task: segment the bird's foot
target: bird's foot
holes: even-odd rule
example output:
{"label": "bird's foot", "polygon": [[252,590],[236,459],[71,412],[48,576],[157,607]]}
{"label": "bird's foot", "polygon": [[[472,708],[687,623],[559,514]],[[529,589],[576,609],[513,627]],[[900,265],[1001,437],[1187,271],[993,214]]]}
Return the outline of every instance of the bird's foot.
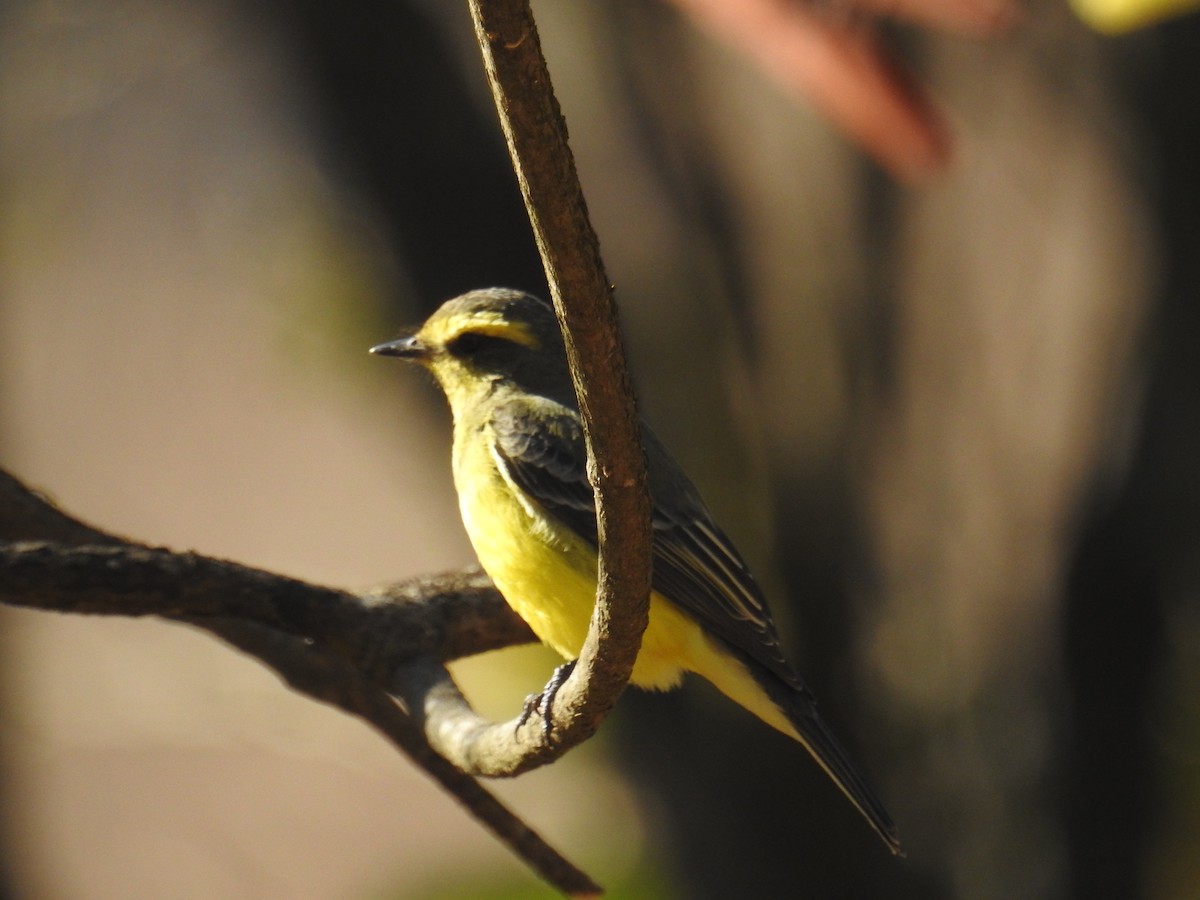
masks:
{"label": "bird's foot", "polygon": [[571,660],[557,667],[542,692],[527,696],[516,726],[518,730],[528,722],[536,712],[542,718],[544,736],[548,738],[551,733],[553,704],[556,695],[568,679],[575,667],[577,660]]}

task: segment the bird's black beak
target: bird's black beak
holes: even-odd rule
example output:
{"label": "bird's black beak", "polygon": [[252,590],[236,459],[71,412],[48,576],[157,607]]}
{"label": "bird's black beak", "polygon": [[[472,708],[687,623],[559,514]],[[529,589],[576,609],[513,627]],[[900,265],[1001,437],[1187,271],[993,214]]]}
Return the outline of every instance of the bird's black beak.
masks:
{"label": "bird's black beak", "polygon": [[376,355],[400,358],[417,361],[425,358],[428,354],[428,348],[415,334],[371,347],[369,352]]}

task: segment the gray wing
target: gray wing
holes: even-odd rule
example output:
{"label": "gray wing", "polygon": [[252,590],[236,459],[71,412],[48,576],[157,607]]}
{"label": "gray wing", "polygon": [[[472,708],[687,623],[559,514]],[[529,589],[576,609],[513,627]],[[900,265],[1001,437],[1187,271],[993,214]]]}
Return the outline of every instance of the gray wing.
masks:
{"label": "gray wing", "polygon": [[[653,589],[698,620],[706,629],[796,689],[808,693],[782,653],[766,601],[738,551],[711,518],[696,491],[649,430],[643,427],[643,439],[649,459],[649,478],[653,505]],[[575,411],[550,400],[520,398],[499,405],[491,418],[499,461],[512,481],[545,510],[595,547],[598,543],[593,491],[586,477],[585,452],[581,423]],[[658,497],[670,498],[669,510],[659,503]]]}

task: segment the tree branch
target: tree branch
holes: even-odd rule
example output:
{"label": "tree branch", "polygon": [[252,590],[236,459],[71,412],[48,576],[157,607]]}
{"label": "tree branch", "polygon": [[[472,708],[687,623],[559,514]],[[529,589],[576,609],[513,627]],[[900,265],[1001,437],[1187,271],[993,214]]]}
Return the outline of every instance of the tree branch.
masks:
{"label": "tree branch", "polygon": [[534,722],[519,730],[514,747],[511,724],[489,725],[450,716],[451,705],[436,702],[432,696],[412,696],[410,708],[427,710],[426,735],[436,743],[450,734],[463,754],[452,759],[478,774],[507,775],[549,761],[593,734],[627,684],[647,622],[651,572],[650,506],[632,388],[621,345],[616,309],[567,140],[567,135],[527,0],[471,0],[470,6],[493,95],[548,278],[552,298],[563,332],[588,446],[589,474],[596,495],[600,554],[597,598],[587,639],[573,673],[555,697],[551,734],[547,735]]}
{"label": "tree branch", "polygon": [[533,635],[481,572],[474,570],[421,577],[357,594],[314,585],[227,561],[139,545],[79,522],[0,470],[0,603],[70,613],[164,617],[205,629],[270,666],[294,689],[365,720],[430,775],[539,875],[568,896],[595,896],[599,888],[477,783],[429,746],[419,724],[394,701],[387,688],[411,672],[421,683],[442,679],[457,694],[443,661],[533,640]]}
{"label": "tree branch", "polygon": [[151,615],[199,624],[223,618],[247,621],[320,644],[351,661],[369,677],[386,685],[397,665],[425,655],[443,661],[534,640],[526,625],[513,613],[486,577],[477,570],[423,576],[359,594],[319,586],[224,560],[130,543],[72,546],[37,541],[0,543],[0,602],[50,611],[131,616]]}
{"label": "tree branch", "polygon": [[[420,725],[395,703],[392,697],[357,669],[346,664],[340,657],[300,640],[254,624],[225,620],[203,625],[237,648],[250,653],[277,671],[292,689],[355,715],[371,725],[462,804],[466,810],[548,882],[570,897],[594,897],[603,892],[591,879],[552,848],[538,834],[472,778],[436,752],[425,739]],[[426,658],[420,665],[452,682],[444,667],[433,658]]]}

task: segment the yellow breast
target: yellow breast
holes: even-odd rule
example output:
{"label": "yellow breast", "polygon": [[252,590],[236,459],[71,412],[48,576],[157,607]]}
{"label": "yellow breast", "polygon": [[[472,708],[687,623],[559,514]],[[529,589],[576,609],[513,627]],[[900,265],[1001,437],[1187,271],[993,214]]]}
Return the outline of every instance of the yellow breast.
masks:
{"label": "yellow breast", "polygon": [[[491,441],[482,434],[460,434],[455,430],[454,472],[463,522],[481,564],[513,609],[528,623],[537,637],[568,659],[577,658],[584,642],[595,600],[598,558],[589,544],[542,510],[504,475],[493,456]],[[650,621],[631,680],[640,687],[666,689],[678,685],[684,669],[694,669],[691,660],[712,654],[712,647],[696,623],[656,593],[651,598]]]}

